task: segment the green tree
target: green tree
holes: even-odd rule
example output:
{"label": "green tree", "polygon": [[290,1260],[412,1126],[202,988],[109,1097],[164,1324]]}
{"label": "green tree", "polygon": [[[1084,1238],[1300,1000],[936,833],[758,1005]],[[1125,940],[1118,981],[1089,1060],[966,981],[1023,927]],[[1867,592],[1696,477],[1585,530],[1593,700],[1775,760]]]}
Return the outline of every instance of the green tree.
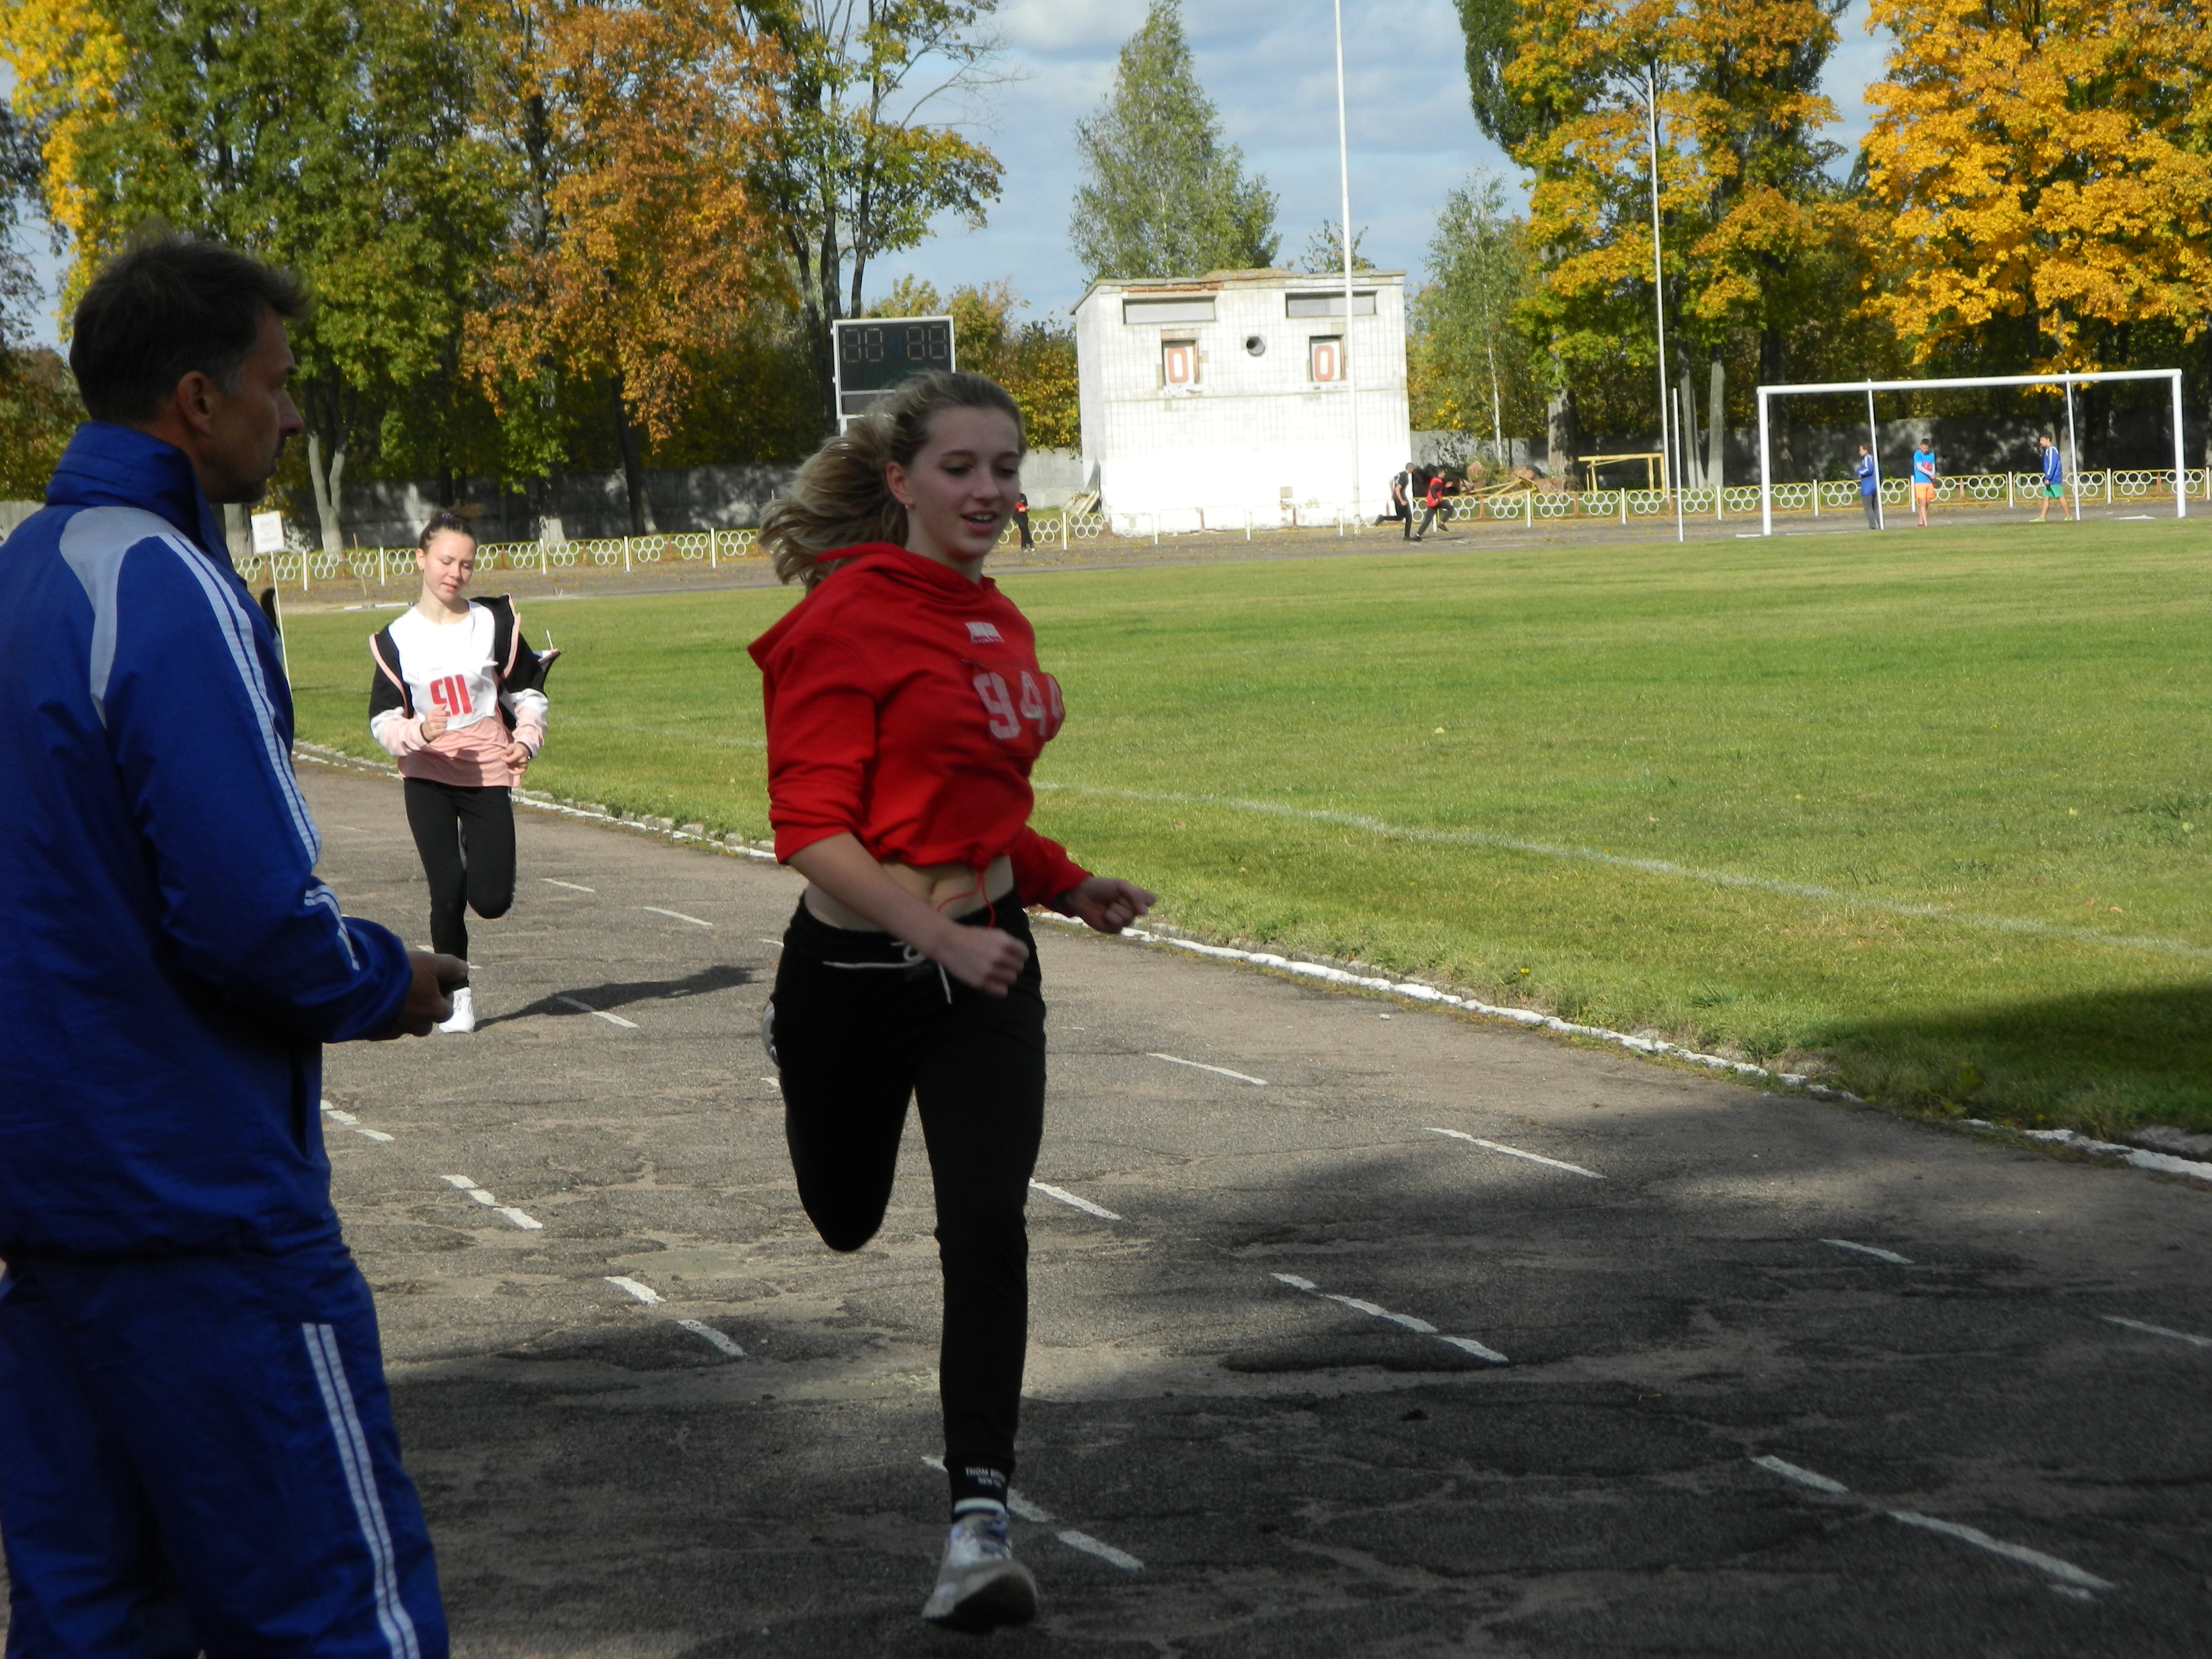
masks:
{"label": "green tree", "polygon": [[0,105],[0,500],[37,500],[82,412],[67,371],[56,353],[27,344],[42,289],[36,274],[17,244],[34,216],[43,161],[36,137],[5,105]]}
{"label": "green tree", "polygon": [[1058,318],[1020,321],[1015,314],[1027,307],[1009,281],[957,288],[945,299],[932,284],[910,276],[899,278],[885,299],[871,307],[868,315],[887,317],[951,315],[954,323],[956,359],[960,368],[995,380],[1007,390],[1022,412],[1026,438],[1032,447],[1079,448],[1080,442],[1076,354],[1072,325]]}
{"label": "green tree", "polygon": [[[1340,228],[1335,220],[1326,220],[1310,234],[1298,269],[1311,275],[1341,274],[1345,267]],[[1354,236],[1351,259],[1355,270],[1376,269],[1374,263],[1361,252],[1367,229],[1364,226]]]}
{"label": "green tree", "polygon": [[994,155],[935,117],[984,97],[994,82],[995,40],[983,21],[997,0],[756,0],[748,11],[755,27],[781,55],[775,84],[781,113],[754,179],[757,196],[775,221],[811,341],[823,431],[836,431],[831,324],[864,314],[865,277],[871,259],[919,245],[939,213],[953,213],[972,229],[982,228],[987,204],[998,198],[1002,167]]}
{"label": "green tree", "polygon": [[1274,228],[1276,198],[1262,177],[1245,175],[1241,149],[1224,143],[1216,110],[1198,81],[1177,0],[1154,0],[1145,22],[1122,47],[1112,90],[1095,112],[1077,125],[1076,137],[1085,169],[1070,227],[1074,250],[1091,279],[1196,276],[1212,270],[1261,268],[1271,264],[1280,240]]}
{"label": "green tree", "polygon": [[1507,432],[1533,431],[1544,410],[1540,366],[1521,313],[1541,279],[1525,224],[1508,210],[1504,185],[1494,177],[1480,173],[1450,193],[1437,217],[1427,253],[1431,281],[1414,298],[1412,375],[1423,395],[1414,416],[1420,425],[1487,432],[1500,447]]}

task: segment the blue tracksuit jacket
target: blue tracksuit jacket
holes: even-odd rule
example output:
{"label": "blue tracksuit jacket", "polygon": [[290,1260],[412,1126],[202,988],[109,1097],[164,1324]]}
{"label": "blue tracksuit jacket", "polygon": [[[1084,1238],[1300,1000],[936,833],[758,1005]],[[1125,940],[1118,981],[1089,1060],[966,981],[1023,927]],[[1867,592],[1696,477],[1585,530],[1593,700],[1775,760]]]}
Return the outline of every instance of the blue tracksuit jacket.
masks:
{"label": "blue tracksuit jacket", "polygon": [[409,986],[404,949],[386,929],[347,917],[314,872],[320,841],[292,771],[292,705],[270,629],[230,565],[219,526],[181,452],[136,429],[93,422],[78,428],[47,490],[47,505],[0,545],[0,1259],[125,1258],[283,1247],[337,1237],[319,1126],[320,1043],[370,1035],[394,1020]]}

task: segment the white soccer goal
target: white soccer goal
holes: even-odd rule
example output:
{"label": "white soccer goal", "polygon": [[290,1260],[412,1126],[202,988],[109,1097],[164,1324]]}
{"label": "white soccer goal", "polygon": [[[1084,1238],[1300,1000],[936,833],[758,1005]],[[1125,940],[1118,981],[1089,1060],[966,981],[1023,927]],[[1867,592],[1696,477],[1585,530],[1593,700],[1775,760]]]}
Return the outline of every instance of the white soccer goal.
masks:
{"label": "white soccer goal", "polygon": [[1870,450],[1876,460],[1879,480],[1881,446],[1873,398],[1879,392],[2014,386],[2063,386],[2066,403],[2068,436],[2068,473],[2077,520],[2081,511],[2080,460],[2075,428],[2073,387],[2094,382],[2166,379],[2171,382],[2175,516],[2185,519],[2187,489],[2184,457],[2182,370],[2142,369],[2029,375],[1761,386],[1757,388],[1762,535],[1772,535],[1772,493],[1770,480],[1770,398],[1864,392],[1867,403]]}

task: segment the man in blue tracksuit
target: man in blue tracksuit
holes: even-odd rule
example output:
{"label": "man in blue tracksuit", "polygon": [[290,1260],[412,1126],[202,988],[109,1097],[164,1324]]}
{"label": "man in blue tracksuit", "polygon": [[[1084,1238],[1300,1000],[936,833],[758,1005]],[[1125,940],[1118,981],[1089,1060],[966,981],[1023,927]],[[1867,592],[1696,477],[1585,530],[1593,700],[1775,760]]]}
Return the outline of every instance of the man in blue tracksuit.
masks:
{"label": "man in blue tracksuit", "polygon": [[2060,502],[2062,522],[2065,521],[2067,510],[2064,502],[2064,471],[2059,447],[2048,434],[2037,438],[2040,453],[2041,501],[2038,518],[2038,522],[2046,522],[2049,507],[2054,501]]}
{"label": "man in blue tracksuit", "polygon": [[428,1030],[461,963],[406,950],[385,929],[347,917],[314,871],[320,842],[291,768],[292,708],[270,629],[232,568],[211,504],[258,499],[299,416],[283,386],[292,363],[283,321],[303,310],[293,281],[216,246],[173,237],[138,246],[106,267],[77,307],[70,358],[88,411],[34,514],[0,547],[0,1519],[10,1583],[9,1659],[179,1659],[191,1654],[439,1659],[447,1646],[434,1565],[413,1488],[400,1468],[369,1292],[341,1240],[319,1127],[321,1043]]}
{"label": "man in blue tracksuit", "polygon": [[1880,502],[1880,476],[1878,461],[1868,446],[1861,445],[1859,448],[1855,469],[1869,529],[1879,530],[1882,528]]}

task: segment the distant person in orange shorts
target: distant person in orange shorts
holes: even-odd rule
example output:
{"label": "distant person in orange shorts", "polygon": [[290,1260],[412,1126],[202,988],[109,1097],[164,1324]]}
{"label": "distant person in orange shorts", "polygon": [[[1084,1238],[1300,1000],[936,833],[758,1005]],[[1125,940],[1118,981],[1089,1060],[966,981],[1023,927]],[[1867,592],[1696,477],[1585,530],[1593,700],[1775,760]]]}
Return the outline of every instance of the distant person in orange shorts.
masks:
{"label": "distant person in orange shorts", "polygon": [[1916,507],[1917,527],[1929,527],[1929,506],[1936,495],[1937,477],[1936,456],[1932,448],[1916,446],[1912,454],[1911,467],[1912,492]]}

